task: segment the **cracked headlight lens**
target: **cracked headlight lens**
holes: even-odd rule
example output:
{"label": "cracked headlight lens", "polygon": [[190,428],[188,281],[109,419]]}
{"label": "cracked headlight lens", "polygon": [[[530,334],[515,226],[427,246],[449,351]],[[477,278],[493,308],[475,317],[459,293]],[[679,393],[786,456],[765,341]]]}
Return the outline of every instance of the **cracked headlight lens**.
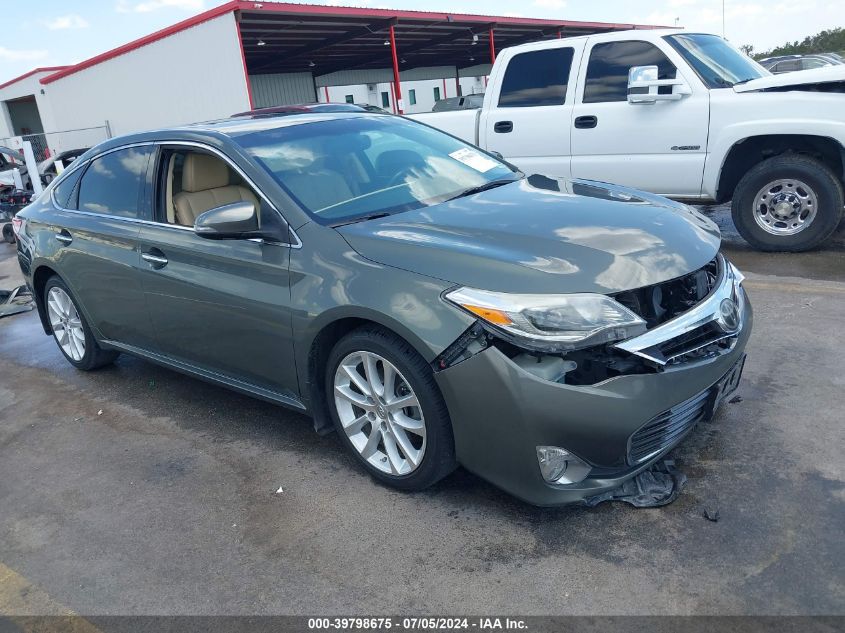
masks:
{"label": "cracked headlight lens", "polygon": [[464,287],[447,293],[445,298],[529,347],[546,350],[571,350],[625,339],[646,332],[646,323],[642,318],[608,296],[589,293],[560,295],[500,293]]}

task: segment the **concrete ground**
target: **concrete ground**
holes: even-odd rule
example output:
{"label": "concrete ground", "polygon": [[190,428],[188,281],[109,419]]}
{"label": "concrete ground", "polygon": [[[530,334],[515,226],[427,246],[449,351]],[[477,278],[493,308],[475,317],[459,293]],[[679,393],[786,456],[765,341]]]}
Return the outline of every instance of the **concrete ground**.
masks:
{"label": "concrete ground", "polygon": [[[360,471],[335,436],[317,437],[304,417],[123,355],[115,366],[93,373],[78,372],[63,360],[52,339],[42,334],[35,312],[0,320],[0,613],[51,613],[66,607],[83,614],[375,614],[379,613],[648,614],[842,614],[845,610],[844,555],[845,483],[842,391],[845,387],[842,333],[845,328],[845,229],[820,251],[798,255],[754,253],[736,237],[724,208],[708,211],[726,229],[726,251],[748,276],[747,286],[757,319],[738,403],[725,404],[714,421],[700,426],[674,454],[690,481],[675,504],[641,511],[620,503],[549,510],[528,507],[462,470],[423,494],[402,494],[376,484]],[[16,273],[12,247],[0,244],[0,287],[11,287]],[[702,518],[704,509],[719,512],[718,523]]]}

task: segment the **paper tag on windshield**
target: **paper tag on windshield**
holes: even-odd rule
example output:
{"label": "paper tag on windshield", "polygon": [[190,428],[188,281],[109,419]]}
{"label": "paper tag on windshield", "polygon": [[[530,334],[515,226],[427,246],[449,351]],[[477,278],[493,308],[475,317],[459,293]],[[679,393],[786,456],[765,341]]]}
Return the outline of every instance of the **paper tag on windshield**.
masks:
{"label": "paper tag on windshield", "polygon": [[484,155],[469,148],[464,148],[448,154],[454,159],[457,160],[479,172],[484,173],[499,165],[496,161]]}

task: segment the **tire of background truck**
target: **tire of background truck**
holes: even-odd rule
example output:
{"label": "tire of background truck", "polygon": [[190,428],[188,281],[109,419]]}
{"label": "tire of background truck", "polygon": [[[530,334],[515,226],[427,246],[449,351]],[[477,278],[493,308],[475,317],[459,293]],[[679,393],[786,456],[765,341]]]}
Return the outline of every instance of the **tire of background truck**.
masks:
{"label": "tire of background truck", "polygon": [[15,243],[15,237],[12,225],[11,223],[7,223],[2,225],[2,236],[4,241],[11,244]]}
{"label": "tire of background truck", "polygon": [[54,275],[46,282],[44,290],[44,305],[54,338],[59,348],[68,361],[76,368],[85,371],[93,370],[112,363],[120,354],[115,351],[102,349],[97,343],[89,326],[69,288],[59,277]]}
{"label": "tire of background truck", "polygon": [[743,176],[736,188],[732,202],[732,217],[739,234],[756,250],[798,252],[808,250],[820,245],[835,231],[843,216],[844,198],[842,184],[836,175],[827,165],[811,157],[790,153],[768,159],[756,165]]}

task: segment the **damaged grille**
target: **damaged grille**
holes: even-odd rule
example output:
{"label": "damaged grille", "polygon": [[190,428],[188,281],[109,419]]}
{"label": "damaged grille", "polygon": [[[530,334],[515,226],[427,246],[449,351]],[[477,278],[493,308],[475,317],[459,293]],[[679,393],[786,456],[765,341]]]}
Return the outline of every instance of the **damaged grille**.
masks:
{"label": "damaged grille", "polygon": [[716,257],[706,265],[682,277],[637,289],[616,294],[614,299],[645,320],[649,329],[662,324],[686,312],[707,297],[716,285],[719,275],[719,265]]}
{"label": "damaged grille", "polygon": [[698,423],[706,414],[708,407],[711,390],[708,389],[656,416],[637,431],[630,438],[628,455],[629,463],[633,465],[643,461],[672,444]]}

